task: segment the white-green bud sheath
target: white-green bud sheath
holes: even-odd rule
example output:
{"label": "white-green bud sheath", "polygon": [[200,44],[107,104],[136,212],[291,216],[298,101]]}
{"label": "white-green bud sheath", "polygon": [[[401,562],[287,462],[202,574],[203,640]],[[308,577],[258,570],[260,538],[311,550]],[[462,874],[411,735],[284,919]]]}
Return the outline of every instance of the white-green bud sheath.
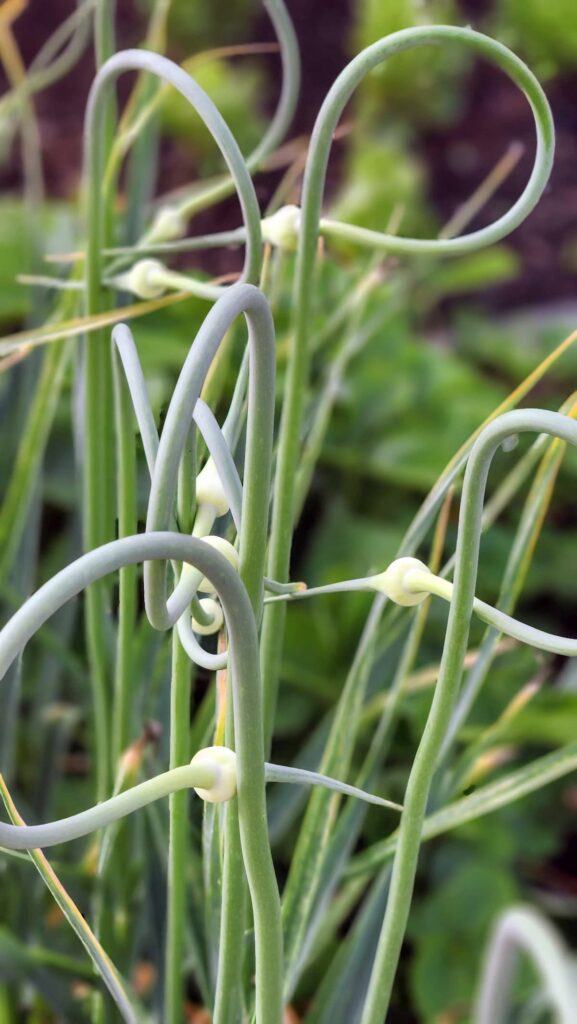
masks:
{"label": "white-green bud sheath", "polygon": [[146,237],[147,244],[169,242],[183,237],[186,231],[187,221],[181,212],[177,207],[167,206],[159,210]]}
{"label": "white-green bud sheath", "polygon": [[120,276],[116,282],[118,286],[130,292],[140,299],[147,300],[158,298],[166,291],[166,284],[163,277],[167,270],[160,261],[153,259],[144,259],[137,262],[127,273]]}
{"label": "white-green bud sheath", "polygon": [[213,746],[199,750],[191,760],[191,765],[200,768],[208,768],[215,769],[217,773],[215,782],[209,788],[195,787],[195,791],[200,798],[207,802],[214,803],[224,802],[236,796],[237,786],[236,755],[234,751],[224,746]]}
{"label": "white-green bud sheath", "polygon": [[213,458],[210,457],[196,478],[196,497],[198,505],[204,505],[213,509],[217,518],[229,512],[230,505]]}
{"label": "white-green bud sheath", "polygon": [[424,563],[414,557],[403,557],[392,562],[384,572],[367,579],[370,587],[386,595],[389,599],[402,606],[413,606],[422,603],[430,594],[429,590],[419,589],[423,582],[422,577],[423,573],[433,578],[433,574]]}
{"label": "white-green bud sheath", "polygon": [[286,205],[269,217],[262,220],[261,225],[262,236],[264,241],[276,247],[290,251],[295,251],[297,247],[300,228],[301,214],[300,208],[295,205]]}
{"label": "white-green bud sheath", "polygon": [[204,624],[199,622],[192,616],[191,624],[194,632],[201,636],[209,636],[219,632],[223,625],[224,621],[224,617],[222,607],[218,601],[211,597],[200,599],[199,603],[202,610],[210,620],[209,622]]}
{"label": "white-green bud sheath", "polygon": [[[238,553],[232,544],[224,538],[218,536],[210,535],[202,538],[203,542],[208,544],[225,557],[235,571],[238,572],[239,564],[239,557]],[[207,577],[203,577],[198,586],[198,590],[203,593],[213,594],[215,590],[214,586]]]}

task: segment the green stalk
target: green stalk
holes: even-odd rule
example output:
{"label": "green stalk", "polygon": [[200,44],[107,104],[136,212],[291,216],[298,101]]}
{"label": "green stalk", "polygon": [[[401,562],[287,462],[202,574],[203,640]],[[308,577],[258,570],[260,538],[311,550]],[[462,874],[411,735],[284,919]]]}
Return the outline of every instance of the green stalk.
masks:
{"label": "green stalk", "polygon": [[[246,167],[250,173],[258,170],[264,160],[282,141],[290,126],[298,100],[300,83],[300,58],[296,36],[284,0],[264,0],[264,5],[271,20],[279,42],[282,67],[282,84],[280,97],[272,120],[265,134],[255,149],[246,159]],[[234,192],[234,182],[229,176],[199,191],[195,188],[191,196],[187,197],[178,207],[183,217],[190,217],[215,204]]]}
{"label": "green stalk", "polygon": [[[247,913],[247,894],[239,829],[238,808],[235,802],[229,802],[224,811],[224,857],[222,871],[222,891],[218,965],[213,1020],[214,1024],[236,1024],[242,1013],[242,991],[244,941]],[[232,682],[229,671],[225,733],[227,746],[234,745],[234,727],[232,709]]]}
{"label": "green stalk", "polygon": [[[201,540],[167,532],[150,532],[110,543],[77,559],[41,587],[15,614],[0,633],[0,679],[43,623],[65,603],[95,581],[127,565],[154,560],[183,562],[191,565],[211,580],[220,598],[230,639],[229,655],[232,685],[235,727],[238,806],[241,844],[253,910],[256,963],[256,1017],[258,1024],[282,1024],[282,936],[279,895],[269,843],[265,791],[265,770],[257,630],[253,610],[244,585],[226,559]],[[115,800],[120,802],[126,795],[121,793]]]}
{"label": "green stalk", "polygon": [[101,67],[105,62],[115,52],[115,29],[114,24],[116,5],[116,0],[98,0],[95,12],[95,45],[97,66]]}
{"label": "green stalk", "polygon": [[[137,570],[134,566],[127,566],[119,571],[119,598],[114,695],[114,712],[112,724],[112,756],[115,773],[121,756],[131,741],[131,717],[134,687],[133,646],[137,607],[137,596],[136,592]],[[137,533],[136,456],[133,429],[131,405],[118,366],[114,363],[114,391],[117,455],[118,525],[119,537],[125,537]]]}
{"label": "green stalk", "polygon": [[[187,893],[186,889],[187,867],[187,847],[189,839],[188,808],[188,794],[184,791],[171,794],[169,802],[170,817],[167,888],[167,931],[165,968],[164,1021],[168,1024],[182,1024],[184,1000],[184,960]],[[170,768],[174,769],[190,761],[189,730],[191,686],[191,664],[179,641],[177,631],[173,629],[172,642],[172,662],[170,720]]]}
{"label": "green stalk", "polygon": [[20,439],[16,459],[0,512],[0,578],[7,579],[26,524],[32,494],[43,458],[62,388],[65,373],[71,354],[71,343],[63,341],[55,344],[50,348],[44,359],[36,388],[30,404],[26,424]]}
{"label": "green stalk", "polygon": [[[547,183],[553,158],[554,134],[551,112],[541,87],[524,63],[505,47],[486,36],[468,29],[449,26],[427,26],[403,30],[388,36],[362,51],[341,73],[326,97],[313,130],[304,179],[294,300],[295,314],[280,430],[274,496],[268,575],[281,581],[287,580],[295,513],[294,481],[299,463],[303,411],[308,387],[309,337],[314,315],[313,303],[316,255],[319,232],[336,234],[385,252],[447,254],[473,250],[503,238],[523,220],[535,205]],[[366,74],[389,57],[417,46],[441,44],[448,41],[461,42],[500,67],[525,93],[533,111],[537,133],[537,147],[534,168],[524,192],[511,209],[495,223],[462,238],[427,240],[401,238],[321,219],[321,208],[331,144],[343,109]],[[265,735],[269,741],[273,728],[285,615],[283,604],[266,609],[261,651],[265,683]]]}
{"label": "green stalk", "polygon": [[499,445],[518,432],[534,431],[550,434],[577,446],[577,425],[567,417],[538,410],[524,410],[504,414],[484,430],[473,447],[468,463],[464,482],[457,543],[455,580],[439,676],[425,730],[415,757],[407,785],[392,874],[390,892],[361,1024],[381,1024],[386,1018],[395,974],[408,919],[429,792],[444,737],[449,726],[461,679],[463,662],[467,648],[470,621],[473,610],[485,487],[491,461]]}
{"label": "green stalk", "polygon": [[[83,534],[85,548],[89,550],[112,539],[114,524],[113,499],[113,470],[114,460],[111,352],[105,332],[99,331],[85,340],[83,378],[85,419],[84,429]],[[87,240],[85,274],[85,313],[89,317],[110,307],[110,301],[101,285],[101,248],[112,244],[110,196],[101,196],[101,177],[98,164],[106,159],[112,138],[114,105],[108,96],[96,125],[91,124],[89,106],[85,124],[85,151],[87,183]],[[107,641],[105,624],[107,597],[105,585],[99,583],[87,593],[86,612],[86,628],[94,711],[97,798],[103,800],[109,791],[112,776],[109,737],[109,668],[106,653]],[[95,11],[96,66],[101,66],[114,50],[114,0],[101,0]]]}

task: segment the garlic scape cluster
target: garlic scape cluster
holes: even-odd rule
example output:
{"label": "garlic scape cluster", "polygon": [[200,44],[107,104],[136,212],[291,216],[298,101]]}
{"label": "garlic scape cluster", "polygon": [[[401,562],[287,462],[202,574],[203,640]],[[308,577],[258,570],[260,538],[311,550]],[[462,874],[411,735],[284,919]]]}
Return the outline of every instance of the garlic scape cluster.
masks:
{"label": "garlic scape cluster", "polygon": [[[301,953],[290,926],[285,950],[280,895],[269,839],[266,788],[270,782],[324,787],[402,815],[384,819],[396,842],[388,897],[360,1024],[381,1024],[385,1020],[410,908],[431,784],[452,728],[473,614],[501,633],[548,652],[576,655],[577,640],[553,635],[523,623],[475,596],[487,477],[496,452],[517,435],[533,432],[577,445],[577,424],[568,415],[533,409],[508,411],[485,426],[412,524],[397,557],[384,572],[309,590],[290,580],[290,553],[298,506],[295,483],[301,454],[313,327],[317,310],[316,270],[320,238],[395,256],[458,256],[502,240],[531,212],[546,186],[553,161],[554,133],[549,105],[533,73],[506,46],[468,28],[425,26],[396,32],[366,48],[340,73],[320,109],[308,148],[300,203],[261,213],[251,175],[286,136],[298,97],[299,63],[293,28],[282,0],[264,0],[279,40],[283,82],[276,112],[259,146],[246,159],[216,106],[190,75],[165,57],[143,49],[118,53],[101,62],[89,98],[85,127],[87,234],[83,284],[87,317],[106,310],[111,288],[147,301],[176,290],[210,306],[188,348],[159,432],[139,354],[137,337],[125,323],[86,339],[82,364],[84,554],[58,572],[27,599],[0,631],[0,679],[43,625],[72,599],[83,594],[98,777],[96,805],[62,820],[33,825],[0,824],[0,847],[30,851],[87,836],[161,798],[170,797],[169,890],[166,1024],[174,1024],[182,1011],[182,945],[187,808],[182,791],[192,790],[207,803],[223,804],[222,903],[214,1023],[229,1024],[247,1010],[237,1004],[247,932],[254,929],[255,988],[254,1013],[257,1024],[280,1024]],[[339,119],[358,85],[370,71],[403,51],[429,46],[462,46],[500,68],[525,94],[535,121],[537,140],[533,170],[521,197],[495,223],[461,237],[424,240],[377,232],[323,216],[326,170]],[[376,618],[388,600],[410,610],[434,595],[450,605],[442,659],[427,723],[416,752],[401,805],[322,773],[270,763],[286,612],[292,601],[352,590],[372,591]],[[145,73],[177,90],[210,132],[227,166],[224,179],[158,207],[136,245],[116,246],[109,157],[112,85],[126,72]],[[124,749],[130,669],[125,654],[140,585],[135,568],[142,565],[142,599],[151,628],[172,635],[170,766],[162,773],[110,797],[114,760]],[[276,350],[274,322],[263,284],[263,248],[295,253],[292,320],[279,418],[275,424]],[[456,550],[449,571],[434,573],[417,556],[426,533],[451,484],[465,464]],[[187,676],[191,663],[217,676],[221,697],[215,742],[189,757]],[[206,281],[167,265],[177,252],[234,244],[244,246],[243,268],[232,286]],[[207,380],[226,339],[237,326],[247,341],[224,422],[204,399]],[[243,222],[231,232],[186,237],[192,216],[234,192],[238,198]],[[121,707],[114,742],[105,650],[114,575],[119,578],[116,699]],[[139,533],[135,506],[136,453],[133,430],[136,421],[148,472],[145,526]],[[485,1024],[505,986],[497,964],[490,962],[478,1019]],[[525,921],[534,946],[539,925]],[[109,483],[117,466],[117,494]],[[504,930],[517,933],[517,917]]]}

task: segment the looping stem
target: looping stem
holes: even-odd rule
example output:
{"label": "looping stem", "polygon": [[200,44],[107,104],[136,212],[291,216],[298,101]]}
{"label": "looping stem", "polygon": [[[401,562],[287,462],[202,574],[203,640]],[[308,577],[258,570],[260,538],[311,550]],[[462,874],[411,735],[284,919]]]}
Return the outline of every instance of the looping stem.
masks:
{"label": "looping stem", "polygon": [[[185,362],[170,403],[154,464],[146,526],[147,531],[165,530],[169,527],[176,494],[178,470],[190,423],[206,374],[227,330],[239,314],[244,313],[248,324],[250,361],[247,434],[240,543],[240,568],[255,610],[259,609],[262,598],[266,536],[268,521],[268,497],[272,452],[275,365],[274,330],[268,305],[260,290],[248,285],[236,285],[217,302],[206,317]],[[167,599],[165,566],[153,563],[145,566],[145,605],[150,622],[156,629],[166,629],[174,625],[188,606],[191,597],[189,581],[182,580]]]}
{"label": "looping stem", "polygon": [[175,560],[192,565],[211,580],[220,598],[230,639],[230,653],[238,776],[238,811],[242,850],[253,908],[255,931],[257,989],[257,1020],[262,1023],[281,1020],[282,988],[282,940],[279,897],[268,837],[265,792],[265,777],[257,632],[253,609],[246,588],[226,559],[202,540],[166,532],[149,533],[114,541],[80,557],[43,585],[15,614],[0,633],[0,679],[29,640],[52,614],[89,585],[124,566],[157,560]]}
{"label": "looping stem", "polygon": [[557,413],[529,409],[505,413],[489,424],[478,437],[469,456],[463,487],[456,554],[454,585],[439,675],[427,723],[413,763],[406,790],[388,901],[361,1024],[380,1024],[386,1017],[393,983],[408,918],[429,791],[444,737],[448,728],[462,674],[463,662],[467,648],[470,620],[473,610],[486,482],[493,457],[504,440],[516,433],[533,432],[549,434],[577,447],[577,425],[574,420]]}
{"label": "looping stem", "polygon": [[[303,412],[308,386],[309,339],[313,313],[315,267],[327,165],[335,130],[345,105],[366,74],[391,56],[414,47],[451,41],[463,44],[496,64],[523,90],[531,106],[537,130],[537,147],[534,168],[524,192],[509,211],[492,225],[460,238],[430,240],[404,239],[344,225],[335,228],[334,222],[323,221],[323,233],[339,231],[352,239],[391,252],[446,254],[470,251],[501,239],[521,223],[534,207],[547,184],[552,164],[554,148],[554,127],[548,102],[538,81],[522,61],[506,47],[484,35],[465,28],[449,26],[427,26],[403,30],[378,41],[364,50],[348,64],[335,81],[322,106],[314,127],[304,177],[295,284],[295,318],[285,390],[278,449],[268,570],[270,576],[281,581],[287,579],[295,509],[294,480],[299,460]],[[266,667],[265,716],[266,736],[270,736],[274,719],[284,617],[283,605],[272,605],[266,612],[263,636],[263,663]]]}

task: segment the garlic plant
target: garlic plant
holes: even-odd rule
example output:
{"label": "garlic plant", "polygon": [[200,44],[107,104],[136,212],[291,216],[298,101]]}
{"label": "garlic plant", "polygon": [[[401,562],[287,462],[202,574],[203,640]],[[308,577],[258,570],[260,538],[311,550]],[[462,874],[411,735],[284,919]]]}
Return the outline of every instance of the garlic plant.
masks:
{"label": "garlic plant", "polygon": [[[110,310],[115,289],[148,301],[175,289],[211,305],[183,363],[159,434],[139,356],[138,332],[123,324],[87,336],[82,356],[82,405],[84,553],[41,586],[7,622],[0,634],[0,676],[4,676],[42,626],[72,598],[86,591],[86,628],[98,783],[95,806],[61,820],[38,825],[0,824],[0,845],[10,851],[43,848],[97,832],[103,845],[113,822],[169,795],[164,1024],[182,1022],[184,996],[189,789],[208,803],[224,804],[217,817],[206,817],[205,856],[210,857],[211,827],[222,855],[220,901],[220,938],[212,1006],[214,1024],[232,1024],[255,1016],[257,1024],[280,1024],[318,925],[313,919],[329,834],[309,853],[305,830],[281,902],[267,827],[266,783],[294,783],[324,788],[379,805],[394,855],[386,908],[362,1014],[362,1024],[382,1024],[387,1014],[410,909],[420,847],[432,828],[427,812],[430,789],[453,727],[473,614],[501,633],[546,651],[573,656],[577,640],[553,636],[479,600],[475,592],[487,477],[494,454],[512,437],[528,431],[577,445],[577,426],[568,415],[535,410],[507,411],[485,426],[441,480],[410,528],[398,559],[379,574],[307,590],[289,578],[314,316],[319,313],[316,288],[318,240],[342,239],[359,248],[392,255],[459,256],[501,240],[531,212],[547,184],[553,157],[553,126],[546,96],[530,70],[506,46],[470,29],[436,25],[404,30],[378,41],[357,56],[338,77],[320,110],[308,149],[301,201],[262,217],[251,175],[286,135],[298,95],[298,58],[291,23],[282,0],[265,0],[279,38],[284,75],[280,102],[266,137],[247,160],[212,101],[187,73],[160,54],[138,49],[117,53],[102,60],[89,97],[86,119],[86,248],[84,293],[87,318]],[[491,226],[457,238],[428,240],[406,238],[341,223],[322,215],[329,150],[343,109],[366,73],[402,51],[427,46],[462,46],[494,63],[524,92],[534,115],[537,137],[534,168],[522,197]],[[372,747],[363,786],[349,785],[326,773],[270,764],[286,609],[292,601],[360,589],[375,593],[366,636],[375,634],[388,601],[420,613],[431,594],[450,604],[442,662],[427,723],[413,762],[402,805],[370,792],[380,749]],[[116,246],[111,87],[123,73],[151,75],[179,91],[208,128],[226,163],[228,176],[215,185],[158,207],[141,239],[131,246]],[[151,628],[172,634],[170,766],[154,777],[113,793],[118,758],[131,742],[130,712],[136,688],[129,656],[140,594],[135,567],[143,564],[143,603]],[[275,429],[275,334],[262,260],[263,243],[282,254],[296,251],[292,328],[278,433]],[[547,980],[553,978],[551,959],[535,939],[539,925],[516,914],[498,929],[475,1019],[489,1022],[506,986],[511,957],[501,960],[499,951],[513,933],[535,951]],[[232,242],[245,244],[241,279],[231,286],[208,283],[171,269],[156,256]],[[416,555],[464,461],[466,465],[453,575],[430,569]],[[249,339],[223,426],[201,395],[223,344],[237,320],[244,324]],[[217,733],[222,741],[189,751],[190,664],[218,674]],[[236,231],[186,239],[190,217],[235,190],[244,222]],[[149,477],[145,526],[138,530],[134,421],[139,429]],[[135,1000],[120,998],[103,954],[92,954],[125,1020],[148,1019]],[[110,576],[119,573],[113,692],[108,637],[113,596]],[[101,53],[111,32],[111,4],[96,4]],[[337,750],[345,725],[337,718],[326,757]],[[254,1001],[250,983],[253,931],[255,966]],[[95,1003],[94,1020],[107,1019],[102,1003]],[[565,974],[550,983],[556,991],[570,982]],[[385,718],[375,738],[384,740],[390,722]],[[346,810],[354,837],[356,810]],[[436,815],[452,812],[450,800]]]}

